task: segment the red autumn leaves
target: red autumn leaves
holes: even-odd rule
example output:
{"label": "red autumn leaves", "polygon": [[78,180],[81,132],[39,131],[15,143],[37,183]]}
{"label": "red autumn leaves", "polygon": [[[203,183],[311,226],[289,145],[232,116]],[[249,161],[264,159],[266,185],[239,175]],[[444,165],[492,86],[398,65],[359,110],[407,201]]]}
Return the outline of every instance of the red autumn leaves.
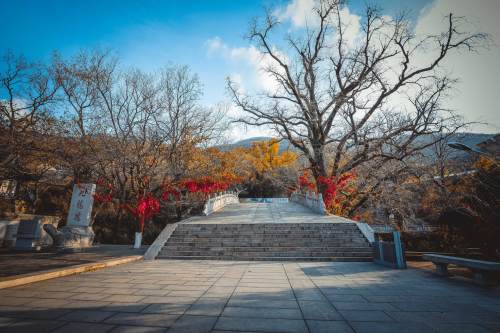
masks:
{"label": "red autumn leaves", "polygon": [[[160,212],[160,200],[165,202],[170,201],[179,201],[182,195],[195,194],[201,195],[204,197],[212,193],[221,192],[238,183],[238,179],[234,177],[227,177],[223,180],[216,180],[209,177],[204,177],[197,179],[184,179],[176,182],[170,181],[164,182],[161,189],[161,193],[157,199],[152,192],[139,197],[135,203],[121,203],[119,206],[125,209],[136,218],[138,219],[141,233],[143,231],[145,222],[152,218]],[[113,185],[100,178],[97,182],[97,184],[102,192],[96,192],[94,195],[94,200],[99,203],[106,203],[113,202],[114,196]]]}
{"label": "red autumn leaves", "polygon": [[135,207],[129,205],[125,205],[125,207],[133,216],[137,218],[139,222],[140,232],[143,233],[145,221],[149,220],[160,212],[160,203],[158,199],[149,194],[148,195],[139,199]]}
{"label": "red autumn leaves", "polygon": [[317,187],[319,186],[323,188],[323,200],[328,211],[335,214],[342,215],[343,211],[348,204],[347,201],[349,196],[355,193],[354,182],[356,178],[354,172],[344,173],[340,177],[330,176],[332,177],[319,176],[315,184],[308,170],[305,170],[298,180],[299,186],[300,189],[308,191],[317,191]]}

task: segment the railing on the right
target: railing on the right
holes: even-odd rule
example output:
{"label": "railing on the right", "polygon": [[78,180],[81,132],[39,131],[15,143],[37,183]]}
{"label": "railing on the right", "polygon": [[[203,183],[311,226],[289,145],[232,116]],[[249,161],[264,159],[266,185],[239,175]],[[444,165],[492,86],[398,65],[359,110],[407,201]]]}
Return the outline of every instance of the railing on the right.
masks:
{"label": "railing on the right", "polygon": [[308,191],[308,192],[304,194],[300,192],[293,192],[289,199],[291,202],[295,202],[308,208],[312,210],[312,211],[321,215],[326,215],[328,214],[324,203],[323,198],[321,193],[317,194],[318,193]]}

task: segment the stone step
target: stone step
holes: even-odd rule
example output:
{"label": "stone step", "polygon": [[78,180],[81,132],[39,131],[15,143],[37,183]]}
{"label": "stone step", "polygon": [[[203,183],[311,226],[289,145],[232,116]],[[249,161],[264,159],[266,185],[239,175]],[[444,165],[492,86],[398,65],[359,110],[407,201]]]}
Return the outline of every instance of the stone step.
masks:
{"label": "stone step", "polygon": [[319,262],[324,261],[347,262],[369,262],[373,261],[372,256],[362,257],[258,257],[246,258],[235,256],[162,256],[161,259],[169,259],[192,260],[233,260],[256,261],[317,261]]}
{"label": "stone step", "polygon": [[268,237],[272,236],[281,237],[311,238],[318,237],[344,237],[348,236],[355,237],[359,236],[361,234],[358,232],[312,232],[302,233],[290,231],[291,232],[275,232],[277,231],[263,233],[259,232],[251,233],[253,232],[214,232],[204,231],[202,232],[174,232],[174,235],[181,237],[236,237],[236,236],[243,237]]}
{"label": "stone step", "polygon": [[227,256],[246,257],[261,257],[265,256],[274,257],[367,257],[371,255],[371,251],[361,252],[330,252],[326,251],[316,252],[303,251],[279,252],[255,252],[251,251],[245,252],[239,252],[237,253],[229,251],[168,251],[160,253],[160,257],[167,256],[218,256],[222,257]]}
{"label": "stone step", "polygon": [[179,224],[159,254],[159,258],[182,259],[247,260],[265,260],[350,261],[372,261],[372,251],[370,245],[354,223],[313,223],[255,224],[189,224]]}
{"label": "stone step", "polygon": [[[192,245],[203,244],[216,246],[216,245],[239,246],[237,245],[272,246],[275,244],[290,244],[292,245],[297,244],[297,246],[306,245],[311,246],[318,245],[333,244],[339,246],[351,244],[369,244],[363,239],[355,239],[357,238],[340,240],[328,239],[278,239],[278,238],[263,240],[265,239],[252,239],[212,238],[198,238],[200,239],[193,238],[189,239],[183,238],[176,238],[168,241],[169,244],[186,245]],[[283,246],[285,245],[278,245]]]}
{"label": "stone step", "polygon": [[356,241],[336,242],[265,242],[251,241],[243,242],[231,241],[193,242],[168,242],[164,247],[196,247],[200,248],[215,247],[259,247],[268,248],[275,247],[286,248],[309,247],[331,247],[335,248],[342,247],[368,247],[369,245],[366,241],[360,240],[354,240]]}
{"label": "stone step", "polygon": [[221,229],[244,228],[250,229],[259,228],[273,229],[290,228],[310,229],[319,228],[331,228],[331,227],[339,229],[342,228],[357,228],[356,223],[230,223],[226,224],[198,223],[182,223],[177,226],[180,228],[204,228]]}
{"label": "stone step", "polygon": [[256,234],[248,233],[213,233],[213,234],[206,232],[184,234],[179,232],[174,232],[171,237],[196,238],[245,238],[249,237],[254,238],[297,238],[301,239],[306,238],[339,238],[337,239],[358,237],[362,236],[361,233],[309,233],[305,234],[289,232],[285,232],[261,233],[254,233]]}
{"label": "stone step", "polygon": [[333,227],[313,228],[308,228],[290,227],[286,226],[278,228],[268,227],[240,227],[242,226],[231,228],[215,228],[181,227],[178,226],[176,230],[183,233],[196,232],[246,232],[259,233],[279,231],[280,232],[284,231],[305,232],[303,233],[312,232],[356,232],[360,230],[356,226],[350,227],[345,227],[337,228]]}
{"label": "stone step", "polygon": [[362,251],[366,250],[371,251],[371,248],[368,246],[344,246],[340,247],[330,246],[306,246],[308,247],[300,246],[255,246],[251,245],[245,246],[200,246],[178,245],[168,244],[162,248],[165,250],[172,250],[170,251],[178,250],[180,251],[194,249],[198,250],[215,251],[223,250],[242,251],[287,251],[307,250],[314,251],[334,251],[343,250],[358,251]]}

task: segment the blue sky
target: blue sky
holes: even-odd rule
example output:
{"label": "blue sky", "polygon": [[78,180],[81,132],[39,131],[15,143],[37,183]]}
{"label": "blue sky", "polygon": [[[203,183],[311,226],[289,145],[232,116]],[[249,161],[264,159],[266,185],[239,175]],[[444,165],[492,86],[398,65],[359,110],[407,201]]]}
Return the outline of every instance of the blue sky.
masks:
{"label": "blue sky", "polygon": [[[255,65],[248,53],[250,44],[244,38],[251,19],[262,14],[265,6],[283,10],[292,3],[307,2],[311,0],[211,0],[160,1],[156,0],[126,1],[110,0],[63,1],[49,0],[0,0],[0,54],[9,49],[23,54],[29,59],[48,59],[53,50],[58,50],[64,55],[71,55],[79,50],[96,47],[109,48],[118,54],[124,67],[133,66],[148,71],[170,64],[189,65],[193,71],[199,75],[204,85],[203,103],[209,105],[225,99],[225,78],[230,75],[240,75],[246,82],[250,82]],[[495,125],[487,131],[499,131],[500,122],[497,104],[490,96],[496,96],[496,83],[492,82],[486,90],[481,84],[485,75],[500,77],[500,66],[490,66],[498,60],[499,50],[497,46],[483,61],[475,62],[474,72],[460,72],[472,67],[466,58],[461,57],[453,67],[459,77],[466,77],[467,86],[459,87],[461,99],[454,99],[455,106],[470,120],[486,121]],[[499,0],[480,0],[474,2],[463,0],[353,0],[348,2],[349,11],[355,15],[360,13],[366,2],[378,4],[386,14],[391,15],[402,9],[409,9],[416,23],[424,13],[431,11],[428,18],[437,17],[450,11],[473,16],[480,23],[490,24],[485,27],[500,35],[496,15],[500,6]],[[236,50],[240,57],[228,57],[221,53],[211,54],[208,47],[212,41],[219,41],[226,50]],[[482,104],[478,107],[470,101],[480,100]],[[258,81],[258,77],[254,75],[253,82]]]}
{"label": "blue sky", "polygon": [[[218,0],[208,1],[199,0],[179,1],[166,1],[152,0],[132,1],[102,0],[72,1],[0,0],[2,11],[0,25],[0,49],[11,49],[17,53],[21,53],[30,59],[46,59],[54,49],[65,55],[69,55],[81,49],[96,47],[110,48],[120,56],[122,64],[152,71],[167,64],[188,64],[201,78],[205,87],[204,102],[214,103],[225,97],[225,80],[233,66],[223,59],[207,56],[206,41],[217,36],[230,46],[244,46],[248,44],[244,37],[252,18],[262,14],[264,7],[278,7],[287,5],[287,1]],[[403,8],[410,8],[416,15],[430,0],[409,1],[385,0],[379,3],[388,13]],[[349,9],[359,12],[365,1],[352,1]]]}

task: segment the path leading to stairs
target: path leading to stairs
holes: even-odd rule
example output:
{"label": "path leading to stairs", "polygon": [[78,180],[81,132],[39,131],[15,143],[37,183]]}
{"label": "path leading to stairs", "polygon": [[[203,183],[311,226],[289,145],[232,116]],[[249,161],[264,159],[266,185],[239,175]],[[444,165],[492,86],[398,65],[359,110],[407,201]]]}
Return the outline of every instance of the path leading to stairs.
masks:
{"label": "path leading to stairs", "polygon": [[208,216],[196,216],[185,222],[197,224],[201,223],[220,224],[228,224],[241,223],[245,224],[266,223],[315,223],[348,222],[350,221],[341,217],[320,215],[313,212],[309,209],[296,203],[291,202],[285,203],[252,203],[247,203],[231,204],[216,212]]}
{"label": "path leading to stairs", "polygon": [[436,277],[432,272],[413,269],[393,270],[370,263],[288,263],[274,262],[157,260],[131,263],[99,271],[61,278],[10,289],[0,290],[0,332],[92,332],[166,332],[170,333],[187,332],[195,333],[264,332],[274,333],[377,332],[500,332],[500,289],[484,289],[463,281]]}

